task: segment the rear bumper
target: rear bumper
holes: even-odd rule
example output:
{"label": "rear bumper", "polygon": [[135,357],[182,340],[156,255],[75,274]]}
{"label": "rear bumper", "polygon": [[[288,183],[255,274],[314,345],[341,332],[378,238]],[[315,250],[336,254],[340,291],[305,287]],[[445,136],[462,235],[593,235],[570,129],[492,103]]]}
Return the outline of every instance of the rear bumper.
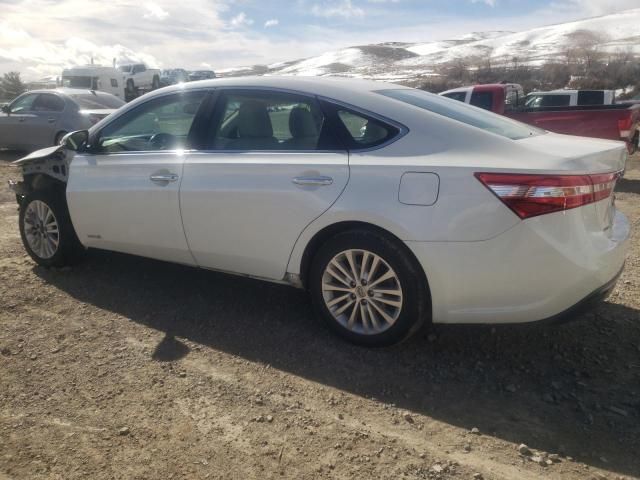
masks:
{"label": "rear bumper", "polygon": [[605,284],[597,289],[577,303],[556,315],[540,320],[536,321],[536,323],[547,324],[557,324],[566,323],[574,320],[582,314],[590,310],[606,299],[612,292],[618,280],[624,269],[624,265],[615,277]]}
{"label": "rear bumper", "polygon": [[525,323],[537,321],[559,321],[573,315],[609,293],[623,267],[627,251],[630,225],[623,213],[616,212],[611,227],[604,232],[588,222],[591,216],[580,208],[526,220],[493,239],[477,242],[406,242],[424,268],[431,289],[433,322],[449,324],[492,324]]}

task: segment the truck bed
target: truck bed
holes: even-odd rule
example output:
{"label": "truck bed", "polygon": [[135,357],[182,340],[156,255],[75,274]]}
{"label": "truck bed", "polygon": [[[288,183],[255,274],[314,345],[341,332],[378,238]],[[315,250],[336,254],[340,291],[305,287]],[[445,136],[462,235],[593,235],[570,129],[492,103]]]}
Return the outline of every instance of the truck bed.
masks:
{"label": "truck bed", "polygon": [[524,109],[508,112],[504,115],[516,120],[554,132],[572,135],[577,135],[598,138],[620,140],[630,142],[636,137],[635,144],[637,148],[637,130],[640,119],[640,105],[613,104],[615,105],[561,107],[547,107],[531,109]]}

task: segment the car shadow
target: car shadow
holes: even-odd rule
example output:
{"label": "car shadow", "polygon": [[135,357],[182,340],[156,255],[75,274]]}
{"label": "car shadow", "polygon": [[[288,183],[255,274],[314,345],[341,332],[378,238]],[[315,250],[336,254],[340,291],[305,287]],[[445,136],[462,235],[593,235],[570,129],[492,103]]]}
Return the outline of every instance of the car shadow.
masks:
{"label": "car shadow", "polygon": [[90,251],[86,262],[67,273],[35,267],[37,275],[79,300],[118,314],[167,334],[150,359],[169,361],[188,355],[189,349],[177,339],[182,338],[354,394],[377,400],[466,429],[477,427],[482,433],[549,452],[568,455],[584,463],[631,476],[640,472],[640,395],[640,311],[606,302],[584,318],[570,324],[554,326],[533,325],[490,328],[461,326],[438,327],[430,336],[421,335],[401,345],[386,349],[366,349],[350,345],[333,336],[314,316],[305,293],[292,288],[115,253]]}
{"label": "car shadow", "polygon": [[616,185],[616,192],[631,193],[640,194],[640,179],[620,178]]}
{"label": "car shadow", "polygon": [[14,151],[12,150],[0,149],[0,162],[6,162],[8,163],[19,159],[26,155],[26,153],[24,152]]}

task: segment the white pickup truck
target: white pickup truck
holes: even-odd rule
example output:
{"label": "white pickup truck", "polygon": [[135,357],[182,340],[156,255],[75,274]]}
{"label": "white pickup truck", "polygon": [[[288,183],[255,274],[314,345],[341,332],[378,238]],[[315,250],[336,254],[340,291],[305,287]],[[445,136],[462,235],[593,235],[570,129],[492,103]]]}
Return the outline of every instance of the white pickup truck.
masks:
{"label": "white pickup truck", "polygon": [[143,63],[137,63],[133,64],[122,64],[117,67],[124,76],[125,92],[128,101],[136,97],[141,93],[154,90],[160,87],[160,79],[161,73],[159,69],[153,69],[149,68]]}

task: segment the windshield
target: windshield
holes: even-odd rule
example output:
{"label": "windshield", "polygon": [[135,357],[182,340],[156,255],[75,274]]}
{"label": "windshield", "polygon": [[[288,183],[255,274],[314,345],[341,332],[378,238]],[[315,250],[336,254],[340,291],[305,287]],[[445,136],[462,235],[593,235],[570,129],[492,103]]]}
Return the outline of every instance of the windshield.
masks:
{"label": "windshield", "polygon": [[89,110],[108,109],[117,109],[126,103],[113,95],[96,94],[96,95],[88,93],[86,94],[77,94],[71,95],[71,98],[79,105],[81,109]]}
{"label": "windshield", "polygon": [[544,133],[544,131],[530,126],[466,104],[452,99],[415,89],[393,89],[376,91],[380,94],[446,117],[501,136],[514,140],[526,138]]}
{"label": "windshield", "polygon": [[131,65],[124,65],[124,66],[117,67],[119,71],[127,73],[131,71],[132,67]]}

